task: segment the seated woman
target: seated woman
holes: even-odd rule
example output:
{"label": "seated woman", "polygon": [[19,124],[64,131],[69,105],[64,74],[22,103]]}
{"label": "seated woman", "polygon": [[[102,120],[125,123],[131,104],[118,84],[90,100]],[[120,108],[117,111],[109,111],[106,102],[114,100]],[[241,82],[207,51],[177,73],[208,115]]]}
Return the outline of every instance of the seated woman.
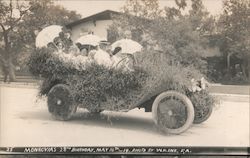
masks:
{"label": "seated woman", "polygon": [[74,44],[70,46],[68,52],[71,54],[80,54],[80,51],[78,47]]}
{"label": "seated woman", "polygon": [[112,65],[112,61],[110,57],[110,54],[103,50],[99,48],[96,50],[91,50],[89,53],[89,57],[94,60],[97,64],[102,65],[108,68],[110,68]]}
{"label": "seated woman", "polygon": [[84,56],[87,56],[88,54],[88,50],[85,48],[84,48],[80,50],[80,54]]}
{"label": "seated woman", "polygon": [[111,46],[109,42],[107,41],[100,41],[99,44],[99,48],[108,53],[109,53],[110,56],[112,56],[111,51]]}
{"label": "seated woman", "polygon": [[62,52],[64,52],[66,47],[65,48],[65,43],[63,43],[62,39],[60,37],[56,37],[53,41],[53,44],[54,42],[57,49],[57,51]]}

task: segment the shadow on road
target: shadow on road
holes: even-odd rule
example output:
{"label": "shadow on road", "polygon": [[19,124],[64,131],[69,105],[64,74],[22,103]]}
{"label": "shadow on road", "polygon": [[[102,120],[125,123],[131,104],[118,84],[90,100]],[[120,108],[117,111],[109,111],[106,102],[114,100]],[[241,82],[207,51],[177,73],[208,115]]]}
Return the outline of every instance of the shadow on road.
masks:
{"label": "shadow on road", "polygon": [[155,126],[154,121],[150,118],[143,118],[119,113],[111,112],[105,112],[98,114],[93,114],[86,112],[80,112],[82,113],[77,113],[75,114],[70,122],[89,126],[99,126],[105,128],[110,128],[122,130],[122,129],[127,130],[144,132],[148,133],[159,134],[159,132]]}
{"label": "shadow on road", "polygon": [[[109,128],[122,130],[126,130],[137,131],[155,134],[159,134],[161,135],[164,133],[160,133],[156,127],[152,119],[153,118],[142,117],[130,115],[128,115],[124,112],[125,113],[113,112],[106,112],[106,111],[99,114],[93,114],[86,111],[79,111],[73,115],[71,119],[67,121],[59,121],[55,120],[51,114],[47,111],[45,109],[41,111],[29,111],[21,112],[14,116],[20,119],[29,121],[35,120],[41,122],[41,124],[52,124],[61,123],[75,125],[94,126],[94,127],[98,126],[104,128]],[[139,115],[142,113],[138,113]]]}

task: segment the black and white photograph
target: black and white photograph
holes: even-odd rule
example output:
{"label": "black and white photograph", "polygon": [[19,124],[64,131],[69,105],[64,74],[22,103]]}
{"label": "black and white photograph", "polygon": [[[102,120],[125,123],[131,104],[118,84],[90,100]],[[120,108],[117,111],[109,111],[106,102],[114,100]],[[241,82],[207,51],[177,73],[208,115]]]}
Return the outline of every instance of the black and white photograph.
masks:
{"label": "black and white photograph", "polygon": [[[17,152],[26,153],[102,153],[140,154],[144,153],[163,154],[177,154],[214,153],[241,155],[249,155],[248,150],[250,143],[250,117],[249,113],[250,99],[250,0],[81,0],[0,0],[0,142],[1,154],[9,154]],[[22,152],[14,147],[23,148]]]}

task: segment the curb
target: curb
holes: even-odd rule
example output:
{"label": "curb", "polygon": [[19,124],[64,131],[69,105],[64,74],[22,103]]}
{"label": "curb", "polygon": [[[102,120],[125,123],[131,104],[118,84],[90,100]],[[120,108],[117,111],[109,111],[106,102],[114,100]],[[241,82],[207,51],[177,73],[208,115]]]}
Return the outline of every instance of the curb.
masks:
{"label": "curb", "polygon": [[234,94],[245,95],[249,95],[250,91],[250,86],[248,85],[225,85],[215,84],[211,84],[211,86],[207,89],[212,93],[218,93],[229,94],[227,93]]}
{"label": "curb", "polygon": [[8,83],[0,82],[0,87],[4,87],[19,88],[38,88],[39,87],[39,83],[41,82],[35,82],[37,83],[33,82],[35,83],[23,82],[14,82]]}
{"label": "curb", "polygon": [[250,95],[246,95],[232,94],[216,93],[210,93],[221,100],[225,101],[240,102],[249,102],[250,104]]}

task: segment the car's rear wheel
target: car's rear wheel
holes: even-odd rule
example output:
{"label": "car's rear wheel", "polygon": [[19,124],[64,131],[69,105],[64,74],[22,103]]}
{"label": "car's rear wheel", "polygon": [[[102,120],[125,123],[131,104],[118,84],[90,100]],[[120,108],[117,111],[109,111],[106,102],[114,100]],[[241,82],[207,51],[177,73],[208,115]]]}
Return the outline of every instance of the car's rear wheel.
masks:
{"label": "car's rear wheel", "polygon": [[58,84],[54,86],[53,86],[49,92],[48,94],[48,98],[47,102],[48,106],[48,111],[58,120],[69,120],[73,114],[74,113],[76,112],[76,108],[77,108],[76,104],[74,104],[74,100],[72,95],[68,86],[63,84]]}

